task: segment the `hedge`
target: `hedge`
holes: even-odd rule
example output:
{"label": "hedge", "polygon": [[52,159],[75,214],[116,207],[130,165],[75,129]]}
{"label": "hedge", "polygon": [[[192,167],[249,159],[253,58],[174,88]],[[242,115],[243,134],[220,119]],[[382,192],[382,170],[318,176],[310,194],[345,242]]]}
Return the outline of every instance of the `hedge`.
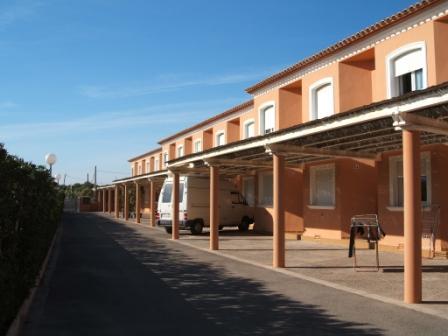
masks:
{"label": "hedge", "polygon": [[38,166],[11,155],[5,150],[4,145],[0,143],[0,335],[4,335],[16,315],[22,303],[26,298],[34,285],[37,276],[59,223],[62,211],[64,197],[45,167]]}

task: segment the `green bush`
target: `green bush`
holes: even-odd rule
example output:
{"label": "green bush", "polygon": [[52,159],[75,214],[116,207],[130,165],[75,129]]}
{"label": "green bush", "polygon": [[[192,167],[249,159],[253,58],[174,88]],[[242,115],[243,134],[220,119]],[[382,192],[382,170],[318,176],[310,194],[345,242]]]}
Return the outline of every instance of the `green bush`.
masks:
{"label": "green bush", "polygon": [[60,191],[45,167],[34,165],[14,156],[8,154],[3,145],[0,143],[0,335],[6,333],[8,327],[14,318],[20,306],[28,295],[31,288],[35,285],[35,281],[60,220],[64,197]]}

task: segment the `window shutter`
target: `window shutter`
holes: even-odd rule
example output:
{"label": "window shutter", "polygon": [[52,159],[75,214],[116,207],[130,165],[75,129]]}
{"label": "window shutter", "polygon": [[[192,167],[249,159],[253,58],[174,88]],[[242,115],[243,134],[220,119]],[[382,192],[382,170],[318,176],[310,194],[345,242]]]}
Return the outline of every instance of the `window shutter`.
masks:
{"label": "window shutter", "polygon": [[275,111],[274,106],[268,106],[264,111],[264,131],[265,135],[267,133],[273,132],[275,128]]}
{"label": "window shutter", "polygon": [[396,77],[418,70],[423,68],[424,66],[423,62],[424,58],[423,51],[422,49],[416,49],[399,56],[395,59],[394,64],[394,76]]}
{"label": "window shutter", "polygon": [[333,114],[333,91],[332,84],[328,83],[316,89],[315,96],[315,105],[316,103],[315,109],[317,118],[321,118],[329,116]]}

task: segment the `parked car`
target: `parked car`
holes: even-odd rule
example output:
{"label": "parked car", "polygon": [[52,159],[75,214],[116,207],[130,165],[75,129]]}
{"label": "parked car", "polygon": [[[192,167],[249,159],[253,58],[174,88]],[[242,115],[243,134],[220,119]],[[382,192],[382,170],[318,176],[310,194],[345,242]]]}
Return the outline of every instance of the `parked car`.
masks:
{"label": "parked car", "polygon": [[[200,234],[204,227],[210,227],[210,181],[208,177],[188,176],[181,176],[179,179],[179,221],[180,229],[189,229],[192,234]],[[253,208],[249,206],[241,193],[227,180],[220,180],[219,201],[219,230],[226,226],[238,226],[240,231],[247,231],[249,227],[254,221]],[[168,233],[172,233],[172,200],[173,178],[167,177],[164,182],[159,197],[157,213],[157,224],[165,229]]]}

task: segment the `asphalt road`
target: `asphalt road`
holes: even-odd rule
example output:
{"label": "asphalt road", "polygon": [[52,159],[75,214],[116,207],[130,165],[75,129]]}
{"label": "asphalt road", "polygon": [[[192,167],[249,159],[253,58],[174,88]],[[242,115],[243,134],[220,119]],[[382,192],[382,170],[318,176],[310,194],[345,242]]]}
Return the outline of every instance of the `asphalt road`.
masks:
{"label": "asphalt road", "polygon": [[51,258],[43,286],[39,289],[24,329],[23,335],[230,335],[446,335],[448,331],[448,320],[442,319],[322,286],[258,267],[249,265],[172,242],[164,232],[135,225],[126,225],[94,215],[64,214],[61,235]]}

